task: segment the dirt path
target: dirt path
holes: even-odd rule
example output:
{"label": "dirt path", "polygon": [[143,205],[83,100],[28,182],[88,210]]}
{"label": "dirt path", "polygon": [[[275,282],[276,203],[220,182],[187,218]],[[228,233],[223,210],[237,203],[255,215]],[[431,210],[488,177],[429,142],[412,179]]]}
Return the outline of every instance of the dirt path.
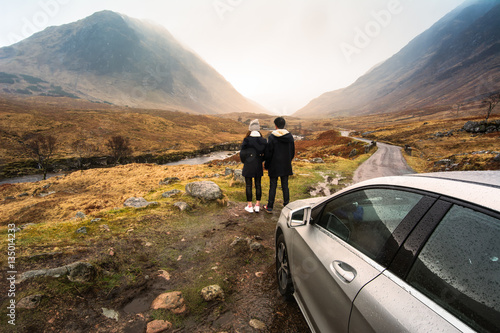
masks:
{"label": "dirt path", "polygon": [[[400,147],[381,143],[377,143],[378,150],[365,162],[356,170],[352,181],[355,183],[376,177],[400,175],[414,173],[414,172],[408,165],[403,157]],[[359,139],[360,140],[370,142],[369,140]]]}

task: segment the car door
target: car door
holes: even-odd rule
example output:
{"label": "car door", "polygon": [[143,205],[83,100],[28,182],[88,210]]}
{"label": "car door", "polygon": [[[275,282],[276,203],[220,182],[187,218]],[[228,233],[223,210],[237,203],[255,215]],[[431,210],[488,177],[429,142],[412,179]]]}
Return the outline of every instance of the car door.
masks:
{"label": "car door", "polygon": [[388,270],[364,287],[354,301],[349,332],[500,332],[500,214],[461,203],[442,199],[428,213],[414,230]]}
{"label": "car door", "polygon": [[388,262],[396,252],[405,235],[394,236],[402,229],[406,234],[435,199],[423,200],[424,195],[390,188],[367,188],[353,191],[332,199],[313,210],[314,220],[305,226],[296,228],[289,252],[293,282],[295,287],[295,297],[313,329],[317,332],[347,332],[352,303],[360,289],[383,271]]}

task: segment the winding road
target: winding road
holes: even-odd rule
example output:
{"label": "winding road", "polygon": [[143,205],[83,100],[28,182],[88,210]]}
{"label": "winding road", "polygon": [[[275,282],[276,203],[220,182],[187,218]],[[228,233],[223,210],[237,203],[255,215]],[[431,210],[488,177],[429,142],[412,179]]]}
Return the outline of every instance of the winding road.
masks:
{"label": "winding road", "polygon": [[[353,177],[353,182],[357,183],[361,181],[377,177],[401,175],[415,173],[415,171],[408,165],[403,157],[401,150],[401,147],[391,145],[377,142],[377,146],[378,150],[366,161],[357,168]],[[354,139],[366,142],[371,142],[370,140],[359,138],[354,138]],[[348,132],[342,131],[342,136],[348,136]]]}

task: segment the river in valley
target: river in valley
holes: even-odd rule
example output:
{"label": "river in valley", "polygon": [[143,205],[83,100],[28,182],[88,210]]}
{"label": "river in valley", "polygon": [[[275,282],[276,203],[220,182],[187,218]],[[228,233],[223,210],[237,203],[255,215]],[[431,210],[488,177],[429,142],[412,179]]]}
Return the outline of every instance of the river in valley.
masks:
{"label": "river in valley", "polygon": [[[163,165],[178,165],[185,164],[190,165],[203,164],[209,162],[213,160],[224,159],[229,157],[238,153],[238,151],[219,151],[215,152],[181,160],[180,161],[172,162]],[[34,182],[38,181],[43,180],[43,174],[36,174],[34,175],[29,175],[4,179],[0,180],[0,184],[15,183],[19,183]],[[57,176],[64,175],[64,173],[47,173],[47,179],[53,177]]]}
{"label": "river in valley", "polygon": [[236,151],[216,151],[218,152],[213,152],[209,154],[201,155],[193,158],[189,158],[177,161],[164,164],[165,165],[179,165],[183,164],[192,165],[203,164],[207,162],[209,162],[213,160],[219,160],[227,158],[236,154],[240,152]]}

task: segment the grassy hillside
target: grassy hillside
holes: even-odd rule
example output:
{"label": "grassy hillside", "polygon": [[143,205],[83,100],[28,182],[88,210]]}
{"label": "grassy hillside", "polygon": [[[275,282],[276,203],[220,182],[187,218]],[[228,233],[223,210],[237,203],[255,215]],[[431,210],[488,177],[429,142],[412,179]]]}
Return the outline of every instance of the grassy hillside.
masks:
{"label": "grassy hillside", "polygon": [[98,156],[107,156],[106,142],[113,136],[120,135],[130,139],[134,155],[147,154],[161,154],[178,151],[191,151],[217,144],[241,140],[247,129],[245,125],[229,119],[212,116],[195,115],[172,111],[123,108],[99,103],[95,103],[67,98],[37,97],[18,99],[0,97],[0,164],[18,161],[25,159],[18,141],[24,135],[30,133],[38,133],[55,136],[57,140],[57,148],[56,158],[67,158],[76,156],[70,144],[79,138],[95,145],[99,148]]}
{"label": "grassy hillside", "polygon": [[[208,165],[190,166],[164,166],[149,164],[131,164],[102,169],[85,170],[34,183],[0,185],[0,246],[7,248],[8,223],[20,228],[16,234],[16,268],[19,272],[58,267],[77,261],[88,261],[97,268],[95,279],[90,282],[71,282],[64,278],[42,277],[16,285],[16,301],[31,295],[41,295],[40,305],[32,309],[17,307],[16,332],[51,331],[94,332],[145,331],[146,324],[154,319],[169,320],[175,328],[185,332],[234,331],[249,331],[249,320],[257,318],[266,324],[268,331],[278,332],[286,325],[288,332],[307,332],[307,327],[296,305],[285,303],[277,296],[274,275],[274,229],[282,204],[282,196],[279,189],[274,214],[247,214],[243,209],[245,203],[244,184],[235,182],[232,176],[224,176],[227,165],[224,161],[215,161]],[[335,191],[349,182],[356,167],[370,156],[360,155],[353,159],[332,156],[321,164],[303,161],[316,156],[319,144],[340,151],[351,142],[331,132],[298,144],[298,154],[302,160],[293,162],[295,175],[290,179],[291,200],[308,198],[312,189],[327,178],[341,179],[338,184],[329,184],[330,190]],[[185,184],[198,180],[211,180],[222,188],[224,199],[207,203],[185,194]],[[166,310],[149,310],[150,302],[162,292],[181,291],[187,307],[187,314],[174,314]],[[225,301],[204,302],[200,294],[201,288],[218,283],[225,292]],[[158,202],[156,206],[142,209],[124,208],[123,201],[132,196]],[[250,238],[264,245],[260,251],[249,251],[242,247],[230,247],[235,237]],[[109,319],[102,315],[102,308],[119,311],[119,319]],[[187,202],[192,210],[181,212],[174,204],[179,201]],[[165,177],[178,177],[180,181],[169,185],[159,184]],[[175,197],[165,198],[161,194],[172,189],[181,190]],[[263,201],[267,200],[268,177],[263,177]],[[6,300],[1,302],[0,314],[6,317]],[[7,279],[2,279],[0,286],[7,291]],[[7,258],[2,256],[0,262],[6,268]],[[10,329],[3,320],[0,329]],[[76,233],[84,226],[88,233]],[[83,212],[85,217],[77,217],[77,212]],[[241,164],[232,167],[241,170]]]}
{"label": "grassy hillside", "polygon": [[[486,113],[485,106],[478,102],[462,106],[459,111],[456,106],[452,108],[422,109],[379,115],[356,117],[349,117],[310,121],[304,124],[309,128],[325,129],[333,126],[357,131],[351,135],[356,135],[377,141],[385,142],[403,147],[408,144],[412,149],[412,156],[404,155],[410,165],[419,172],[425,172],[446,170],[447,166],[438,164],[440,160],[449,159],[451,164],[457,164],[451,169],[456,170],[495,170],[500,169],[500,163],[492,160],[500,151],[500,132],[485,134],[474,134],[463,131],[462,128],[467,121],[485,121]],[[491,115],[489,121],[500,120],[500,110],[497,106]]]}

